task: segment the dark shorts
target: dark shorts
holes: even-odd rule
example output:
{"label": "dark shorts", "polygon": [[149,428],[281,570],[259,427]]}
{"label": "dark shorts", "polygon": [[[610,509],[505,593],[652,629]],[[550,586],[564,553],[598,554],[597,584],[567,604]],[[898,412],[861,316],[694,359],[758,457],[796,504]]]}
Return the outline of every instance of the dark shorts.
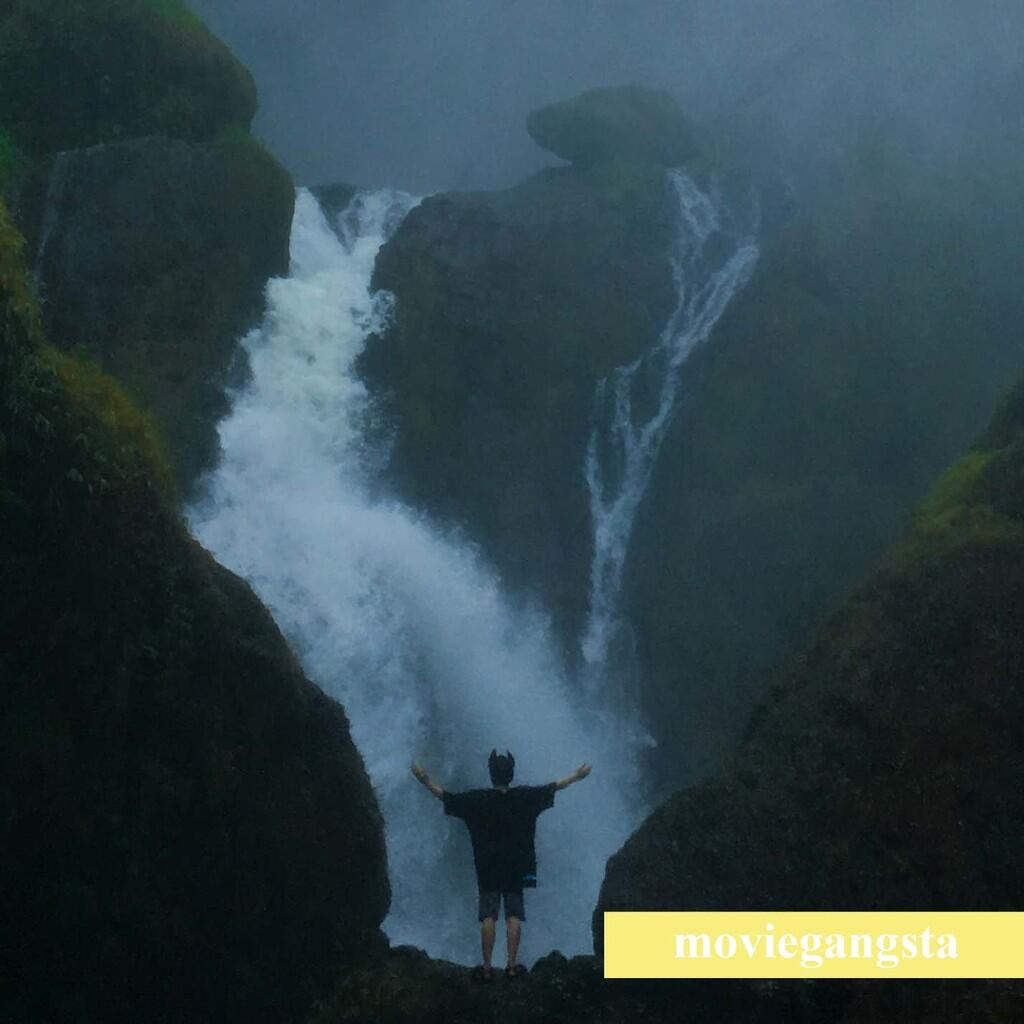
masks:
{"label": "dark shorts", "polygon": [[523,890],[521,888],[514,890],[479,890],[479,918],[481,922],[488,918],[498,919],[500,903],[504,901],[505,920],[513,916],[521,921],[525,921]]}

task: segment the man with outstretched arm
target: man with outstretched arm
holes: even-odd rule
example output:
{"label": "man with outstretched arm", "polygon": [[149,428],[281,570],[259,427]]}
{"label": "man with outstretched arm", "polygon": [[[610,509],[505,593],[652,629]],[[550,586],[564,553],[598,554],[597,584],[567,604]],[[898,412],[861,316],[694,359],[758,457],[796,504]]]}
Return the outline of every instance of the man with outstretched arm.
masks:
{"label": "man with outstretched arm", "polygon": [[508,955],[506,976],[514,977],[526,971],[517,961],[522,923],[525,919],[523,889],[536,886],[535,826],[538,815],[552,806],[555,793],[586,777],[591,771],[590,764],[583,764],[566,777],[542,786],[511,786],[516,762],[510,752],[500,756],[493,749],[487,761],[492,787],[451,794],[432,780],[424,768],[414,762],[411,773],[435,796],[443,801],[445,813],[463,820],[469,829],[479,890],[479,917],[481,928],[482,965],[475,970],[475,977],[489,981],[493,975],[491,963],[500,904],[504,903]]}

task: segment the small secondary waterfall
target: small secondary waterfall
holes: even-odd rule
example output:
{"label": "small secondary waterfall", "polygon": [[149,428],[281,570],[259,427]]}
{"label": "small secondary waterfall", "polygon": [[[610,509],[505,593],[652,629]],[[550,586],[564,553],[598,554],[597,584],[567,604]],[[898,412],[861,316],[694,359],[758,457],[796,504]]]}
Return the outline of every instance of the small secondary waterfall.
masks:
{"label": "small secondary waterfall", "polygon": [[684,172],[674,169],[668,176],[678,207],[678,234],[672,264],[678,299],[674,311],[651,349],[601,382],[595,395],[592,427],[585,458],[594,536],[589,613],[581,644],[591,686],[605,686],[610,658],[620,676],[625,668],[614,655],[623,572],[635,518],[676,407],[681,369],[694,350],[706,340],[732,298],[749,281],[760,252],[753,238],[731,229],[725,207],[717,193],[704,193]]}
{"label": "small secondary waterfall", "polygon": [[550,781],[587,759],[595,765],[591,779],[562,793],[538,824],[539,890],[528,902],[523,952],[527,960],[556,947],[569,954],[590,950],[590,918],[607,859],[640,821],[634,766],[639,734],[624,715],[597,709],[567,677],[546,619],[536,610],[511,607],[493,574],[467,545],[442,533],[411,508],[379,498],[378,459],[362,430],[372,402],[354,369],[369,333],[383,327],[391,297],[369,291],[376,251],[415,202],[395,192],[360,193],[332,230],[312,194],[299,190],[293,228],[291,276],[269,283],[265,323],[243,340],[253,374],[220,427],[222,462],[207,481],[206,496],[189,514],[194,533],[222,562],[249,580],[272,612],[313,680],[344,703],[386,819],[393,902],[385,927],[392,941],[414,943],[434,954],[470,963],[478,957],[472,865],[463,825],[443,816],[440,805],[409,776],[409,760],[420,757],[443,784],[453,788],[487,785],[485,758],[492,747],[514,750],[519,783]]}
{"label": "small secondary waterfall", "polygon": [[58,224],[60,204],[63,196],[68,165],[72,157],[72,151],[63,151],[56,154],[51,167],[44,206],[44,213],[33,268],[33,275],[37,288],[41,286],[49,242]]}

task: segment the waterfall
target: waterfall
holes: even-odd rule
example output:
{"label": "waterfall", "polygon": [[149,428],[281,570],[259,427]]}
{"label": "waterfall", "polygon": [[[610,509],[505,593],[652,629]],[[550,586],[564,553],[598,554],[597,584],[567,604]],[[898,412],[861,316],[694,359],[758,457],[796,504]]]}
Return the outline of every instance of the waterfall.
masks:
{"label": "waterfall", "polygon": [[45,266],[45,260],[49,243],[58,223],[60,206],[63,196],[67,169],[71,155],[70,150],[56,153],[50,172],[44,206],[44,212],[33,270],[33,275],[37,291],[41,288]]}
{"label": "waterfall", "polygon": [[[735,230],[719,194],[704,192],[682,171],[669,171],[669,181],[678,213],[678,227],[672,265],[678,302],[652,348],[628,365],[620,367],[600,383],[595,394],[592,426],[584,462],[594,531],[589,610],[581,645],[590,685],[606,687],[610,662],[618,678],[628,674],[615,649],[619,628],[619,601],[625,563],[636,515],[676,408],[681,370],[692,352],[706,340],[732,298],[750,279],[759,254],[754,238]],[[616,695],[604,692],[607,701]]]}
{"label": "waterfall", "polygon": [[642,816],[634,765],[638,736],[625,718],[586,704],[568,679],[547,620],[539,610],[511,606],[493,573],[467,544],[440,531],[418,512],[381,496],[380,460],[364,429],[373,404],[354,366],[369,334],[386,326],[391,297],[370,292],[370,281],[377,250],[415,202],[398,192],[361,192],[333,227],[309,192],[299,190],[293,227],[290,275],[268,283],[265,322],[243,340],[252,378],[232,399],[232,410],[220,426],[221,463],[205,482],[204,498],[189,510],[191,529],[220,561],[249,580],[271,611],[313,680],[345,705],[385,817],[393,903],[384,927],[393,943],[413,943],[435,955],[470,963],[478,958],[474,878],[466,831],[409,774],[410,760],[420,758],[444,786],[455,789],[488,785],[485,758],[493,746],[515,752],[518,783],[542,783],[564,775],[585,759],[595,764],[591,778],[563,792],[537,823],[539,889],[527,894],[523,955],[527,962],[555,947],[570,955],[591,950],[590,919],[608,856],[620,846]]}

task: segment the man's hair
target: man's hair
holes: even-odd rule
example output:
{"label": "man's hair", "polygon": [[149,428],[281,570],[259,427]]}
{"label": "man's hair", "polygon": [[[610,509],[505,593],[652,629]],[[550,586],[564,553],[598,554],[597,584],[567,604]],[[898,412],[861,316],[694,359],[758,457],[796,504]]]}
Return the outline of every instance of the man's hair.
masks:
{"label": "man's hair", "polygon": [[515,760],[512,754],[507,750],[505,756],[497,754],[496,750],[492,749],[488,761],[488,767],[492,785],[497,786],[508,786],[512,781],[514,773]]}

